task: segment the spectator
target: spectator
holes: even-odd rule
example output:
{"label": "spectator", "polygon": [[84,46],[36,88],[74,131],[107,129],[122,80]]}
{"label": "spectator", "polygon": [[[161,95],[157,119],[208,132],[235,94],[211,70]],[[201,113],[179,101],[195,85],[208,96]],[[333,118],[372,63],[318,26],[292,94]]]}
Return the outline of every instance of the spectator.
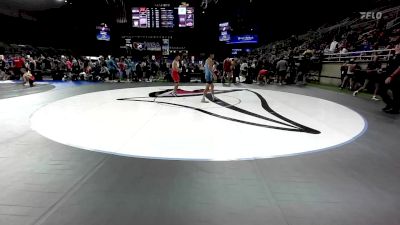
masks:
{"label": "spectator", "polygon": [[64,81],[70,79],[71,79],[73,67],[73,64],[69,58],[68,58],[65,63],[66,65],[66,73],[63,79]]}
{"label": "spectator", "polygon": [[106,65],[107,64],[103,64],[101,67],[100,74],[101,81],[102,79],[103,81],[107,79],[109,79],[110,72],[109,71]]}
{"label": "spectator", "polygon": [[258,74],[256,73],[259,71],[256,71],[257,62],[254,58],[254,60],[250,60],[251,66],[250,64],[248,75],[246,81],[248,82],[245,82],[249,84],[253,83],[253,80],[255,80]]}
{"label": "spectator", "polygon": [[340,70],[341,76],[341,84],[342,84],[345,77],[347,76],[348,66],[347,66],[349,62],[347,61],[341,66]]}
{"label": "spectator", "polygon": [[73,66],[72,67],[72,74],[71,79],[75,81],[76,80],[78,80],[79,75],[81,71],[80,68],[80,64],[78,60],[74,59],[72,61]]}
{"label": "spectator", "polygon": [[6,76],[6,64],[5,60],[4,55],[0,55],[0,80],[5,80]]}
{"label": "spectator", "polygon": [[364,40],[361,45],[361,50],[364,51],[368,51],[372,50],[372,46],[371,45],[368,41],[369,40],[365,39]]}
{"label": "spectator", "polygon": [[14,69],[14,76],[15,76],[17,80],[19,80],[22,72],[21,69],[24,67],[25,61],[23,58],[17,55],[14,59],[13,61]]}
{"label": "spectator", "polygon": [[345,88],[346,83],[349,79],[350,84],[349,89],[351,91],[353,87],[355,76],[357,65],[354,60],[355,59],[351,59],[349,63],[345,65],[348,68],[347,73],[341,85],[341,89]]}
{"label": "spectator", "polygon": [[233,74],[232,69],[232,60],[230,58],[226,58],[223,63],[223,76],[222,81],[224,84],[225,80],[228,80],[229,85],[232,81]]}
{"label": "spectator", "polygon": [[282,85],[285,80],[288,70],[288,62],[282,57],[281,57],[276,66],[277,73],[278,79],[278,84],[281,85]]}
{"label": "spectator", "polygon": [[295,79],[295,84],[297,84],[299,80],[300,77],[302,77],[302,84],[305,85],[309,74],[311,61],[310,60],[310,59],[306,57],[302,57],[299,63],[299,65],[298,72]]}
{"label": "spectator", "polygon": [[266,86],[267,82],[269,85],[270,81],[269,76],[269,71],[264,68],[262,68],[259,72],[257,78],[258,85],[259,83],[260,85],[262,80]]}
{"label": "spectator", "polygon": [[338,45],[338,43],[335,39],[331,42],[329,50],[331,53],[335,53]]}
{"label": "spectator", "polygon": [[144,62],[140,61],[136,64],[136,77],[137,81],[140,81],[141,82],[143,78],[143,63]]}
{"label": "spectator", "polygon": [[348,53],[348,49],[347,51],[346,47],[344,47],[340,50],[340,54],[344,54]]}
{"label": "spectator", "polygon": [[380,100],[376,97],[378,92],[379,86],[379,82],[378,84],[379,78],[378,80],[379,73],[381,69],[381,64],[378,60],[378,58],[379,57],[375,56],[372,62],[369,63],[367,67],[366,75],[364,83],[362,87],[361,87],[353,93],[353,96],[355,96],[360,92],[367,89],[369,83],[375,84],[373,85],[375,86],[374,93],[372,99],[373,100],[377,101]]}
{"label": "spectator", "polygon": [[[149,82],[150,80],[150,76],[151,74],[149,62],[147,60],[145,61],[144,61],[142,65],[143,73],[144,80],[145,82]],[[182,63],[180,63],[180,68],[182,67]]]}
{"label": "spectator", "polygon": [[114,79],[116,74],[117,74],[118,70],[118,67],[113,57],[110,56],[108,60],[106,61],[108,69],[110,73],[111,79]]}
{"label": "spectator", "polygon": [[[240,75],[240,65],[238,61],[238,59],[234,59],[232,64],[233,70],[233,81],[231,82],[236,83],[237,81],[237,77],[238,79]],[[239,78],[239,83],[240,83],[240,79]]]}
{"label": "spectator", "polygon": [[16,80],[16,78],[14,74],[13,69],[9,67],[10,68],[6,69],[4,80]]}
{"label": "spectator", "polygon": [[87,80],[91,81],[95,80],[93,78],[93,73],[92,75],[93,70],[93,66],[90,59],[86,59],[84,62],[84,73],[82,73],[82,74],[84,78],[84,79],[81,80]]}
{"label": "spectator", "polygon": [[328,54],[331,53],[330,49],[331,48],[327,45],[324,50],[324,54]]}
{"label": "spectator", "polygon": [[133,61],[131,59],[127,59],[125,60],[126,70],[126,75],[128,80],[130,80],[132,76],[132,73],[134,65]]}
{"label": "spectator", "polygon": [[[384,112],[392,114],[399,114],[400,106],[400,44],[397,44],[395,50],[395,54],[390,60],[387,66],[385,79],[381,79],[380,90],[379,92],[382,99],[386,104],[386,107],[382,109]],[[388,90],[392,90],[392,97],[389,97]]]}
{"label": "spectator", "polygon": [[[127,65],[126,66],[125,61],[123,57],[121,57],[121,59],[119,61],[117,65],[118,65],[118,70],[119,74],[118,81],[119,82],[123,79],[124,79],[126,71]],[[117,59],[116,59],[117,61],[119,60]]]}
{"label": "spectator", "polygon": [[[153,80],[155,76],[156,77],[159,70],[159,66],[156,60],[155,56],[152,56],[152,59],[150,61],[150,79]],[[186,68],[187,68],[187,64],[186,62],[181,65],[185,67]],[[187,72],[184,68],[183,71],[182,69],[183,73],[186,73]]]}
{"label": "spectator", "polygon": [[241,76],[246,77],[248,72],[248,65],[247,61],[243,61],[240,66],[240,70]]}

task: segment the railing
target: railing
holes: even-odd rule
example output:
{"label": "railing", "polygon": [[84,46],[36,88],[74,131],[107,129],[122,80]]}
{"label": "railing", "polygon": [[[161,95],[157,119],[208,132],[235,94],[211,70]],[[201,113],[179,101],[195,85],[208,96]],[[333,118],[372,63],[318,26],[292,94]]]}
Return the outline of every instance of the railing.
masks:
{"label": "railing", "polygon": [[378,56],[380,60],[385,61],[389,60],[389,58],[393,55],[394,49],[384,49],[382,50],[364,51],[360,51],[344,53],[332,53],[324,54],[324,57],[323,62],[344,62],[353,59],[356,61],[361,62],[372,61],[375,56]]}
{"label": "railing", "polygon": [[378,10],[381,12],[383,13],[381,14],[386,14],[395,12],[397,14],[399,12],[400,8],[400,6],[396,6],[394,7],[389,8],[382,10]]}
{"label": "railing", "polygon": [[387,23],[386,28],[386,29],[390,29],[398,25],[399,23],[400,25],[400,16]]}
{"label": "railing", "polygon": [[327,27],[321,28],[320,27],[317,31],[321,33],[322,34],[326,33],[339,28],[348,26],[349,25],[350,25],[356,21],[354,20],[349,19],[351,18],[347,18],[338,23],[334,25]]}

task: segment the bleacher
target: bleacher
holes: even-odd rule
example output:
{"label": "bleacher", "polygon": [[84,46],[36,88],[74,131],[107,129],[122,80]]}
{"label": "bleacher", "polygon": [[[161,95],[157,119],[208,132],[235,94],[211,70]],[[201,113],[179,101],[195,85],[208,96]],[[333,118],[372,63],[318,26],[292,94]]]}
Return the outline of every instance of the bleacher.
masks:
{"label": "bleacher", "polygon": [[[314,31],[309,31],[303,34],[290,37],[290,38],[273,42],[261,47],[254,52],[254,56],[263,57],[269,59],[274,59],[291,54],[296,61],[300,61],[306,51],[313,53],[313,57],[321,69],[317,76],[319,82],[327,84],[338,85],[341,80],[340,68],[344,63],[353,59],[357,63],[364,69],[374,56],[378,56],[379,60],[385,65],[388,60],[394,53],[394,47],[400,40],[400,5],[395,6],[391,6],[378,8],[366,11],[373,12],[378,12],[382,15],[381,19],[361,19],[361,14],[355,13],[345,18],[334,24],[325,24]],[[330,45],[333,40],[338,41],[337,48],[334,52],[330,52]],[[345,47],[348,51],[340,51]],[[296,45],[292,46],[294,38]]]}
{"label": "bleacher", "polygon": [[[296,39],[299,45],[294,49],[290,49],[293,52],[299,54],[310,48],[316,51],[321,51],[320,46],[325,45],[329,45],[330,43],[335,37],[338,42],[345,40],[352,31],[354,36],[359,36],[355,43],[350,43],[357,46],[361,44],[362,39],[367,37],[379,29],[384,29],[388,31],[394,30],[400,23],[400,5],[396,6],[376,8],[368,11],[373,12],[378,12],[382,13],[382,18],[379,20],[364,20],[360,18],[360,14],[350,16],[342,20],[335,24],[329,25],[325,24],[314,31],[309,31],[306,33],[296,36]],[[278,56],[286,54],[289,50],[291,38],[288,39],[276,41],[255,50],[255,54],[274,54]],[[363,56],[358,60],[368,60],[368,54],[371,52],[366,52],[367,54],[357,52],[361,49],[354,49],[353,53],[345,55],[338,55],[335,53],[327,53],[328,61],[346,59],[353,56]],[[397,34],[393,34],[396,36],[389,36],[390,42],[394,41]],[[379,46],[379,49],[384,49],[388,46]],[[383,57],[386,57],[388,54],[383,53]],[[277,52],[278,49],[281,52]]]}

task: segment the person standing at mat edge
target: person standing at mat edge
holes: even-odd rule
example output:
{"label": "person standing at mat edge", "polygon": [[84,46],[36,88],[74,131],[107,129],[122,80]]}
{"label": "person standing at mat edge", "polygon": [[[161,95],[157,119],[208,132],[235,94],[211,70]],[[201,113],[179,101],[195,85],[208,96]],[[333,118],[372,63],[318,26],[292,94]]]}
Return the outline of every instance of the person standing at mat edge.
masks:
{"label": "person standing at mat edge", "polygon": [[223,80],[227,80],[229,84],[229,86],[232,81],[233,74],[232,67],[232,62],[230,58],[226,58],[223,63]]}
{"label": "person standing at mat edge", "polygon": [[[384,112],[392,114],[400,114],[400,43],[395,48],[395,55],[389,60],[388,65],[386,69],[386,79],[380,81],[384,83],[382,84],[380,89],[380,93],[382,100],[386,103],[386,107],[382,109]],[[391,90],[393,96],[389,96],[388,90]]]}
{"label": "person standing at mat edge", "polygon": [[179,85],[180,80],[179,71],[179,67],[180,55],[177,55],[174,60],[172,64],[172,78],[175,84],[174,85],[174,89],[172,93],[172,95],[177,96],[177,92]]}
{"label": "person standing at mat edge", "polygon": [[205,99],[206,96],[209,90],[211,89],[211,94],[213,102],[214,100],[214,88],[213,79],[214,81],[213,74],[213,67],[214,63],[213,58],[214,60],[214,54],[210,54],[208,58],[205,63],[204,69],[205,73],[206,87],[204,91],[203,97],[201,101],[203,103],[208,103]]}

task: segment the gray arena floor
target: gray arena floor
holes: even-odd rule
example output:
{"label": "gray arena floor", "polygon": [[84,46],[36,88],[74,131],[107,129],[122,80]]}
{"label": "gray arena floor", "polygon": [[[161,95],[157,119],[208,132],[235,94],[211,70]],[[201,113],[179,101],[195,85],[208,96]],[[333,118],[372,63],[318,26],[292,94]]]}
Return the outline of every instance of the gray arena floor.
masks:
{"label": "gray arena floor", "polygon": [[[274,158],[236,161],[212,161],[168,160],[127,157],[75,148],[51,140],[31,129],[30,118],[37,110],[59,100],[82,94],[114,89],[143,87],[143,84],[128,84],[109,83],[90,85],[68,85],[56,84],[53,90],[51,85],[38,86],[34,89],[14,88],[9,84],[0,87],[0,225],[126,225],[139,224],[188,225],[383,225],[400,225],[400,219],[400,125],[399,116],[382,114],[383,103],[313,87],[239,85],[254,90],[269,90],[311,96],[331,101],[347,107],[361,115],[368,122],[368,127],[363,134],[351,142],[323,151]],[[239,134],[224,142],[245,142],[249,149],[262,140],[247,138]],[[147,84],[147,86],[170,85],[171,84]],[[177,135],[176,142],[185,142]]]}

